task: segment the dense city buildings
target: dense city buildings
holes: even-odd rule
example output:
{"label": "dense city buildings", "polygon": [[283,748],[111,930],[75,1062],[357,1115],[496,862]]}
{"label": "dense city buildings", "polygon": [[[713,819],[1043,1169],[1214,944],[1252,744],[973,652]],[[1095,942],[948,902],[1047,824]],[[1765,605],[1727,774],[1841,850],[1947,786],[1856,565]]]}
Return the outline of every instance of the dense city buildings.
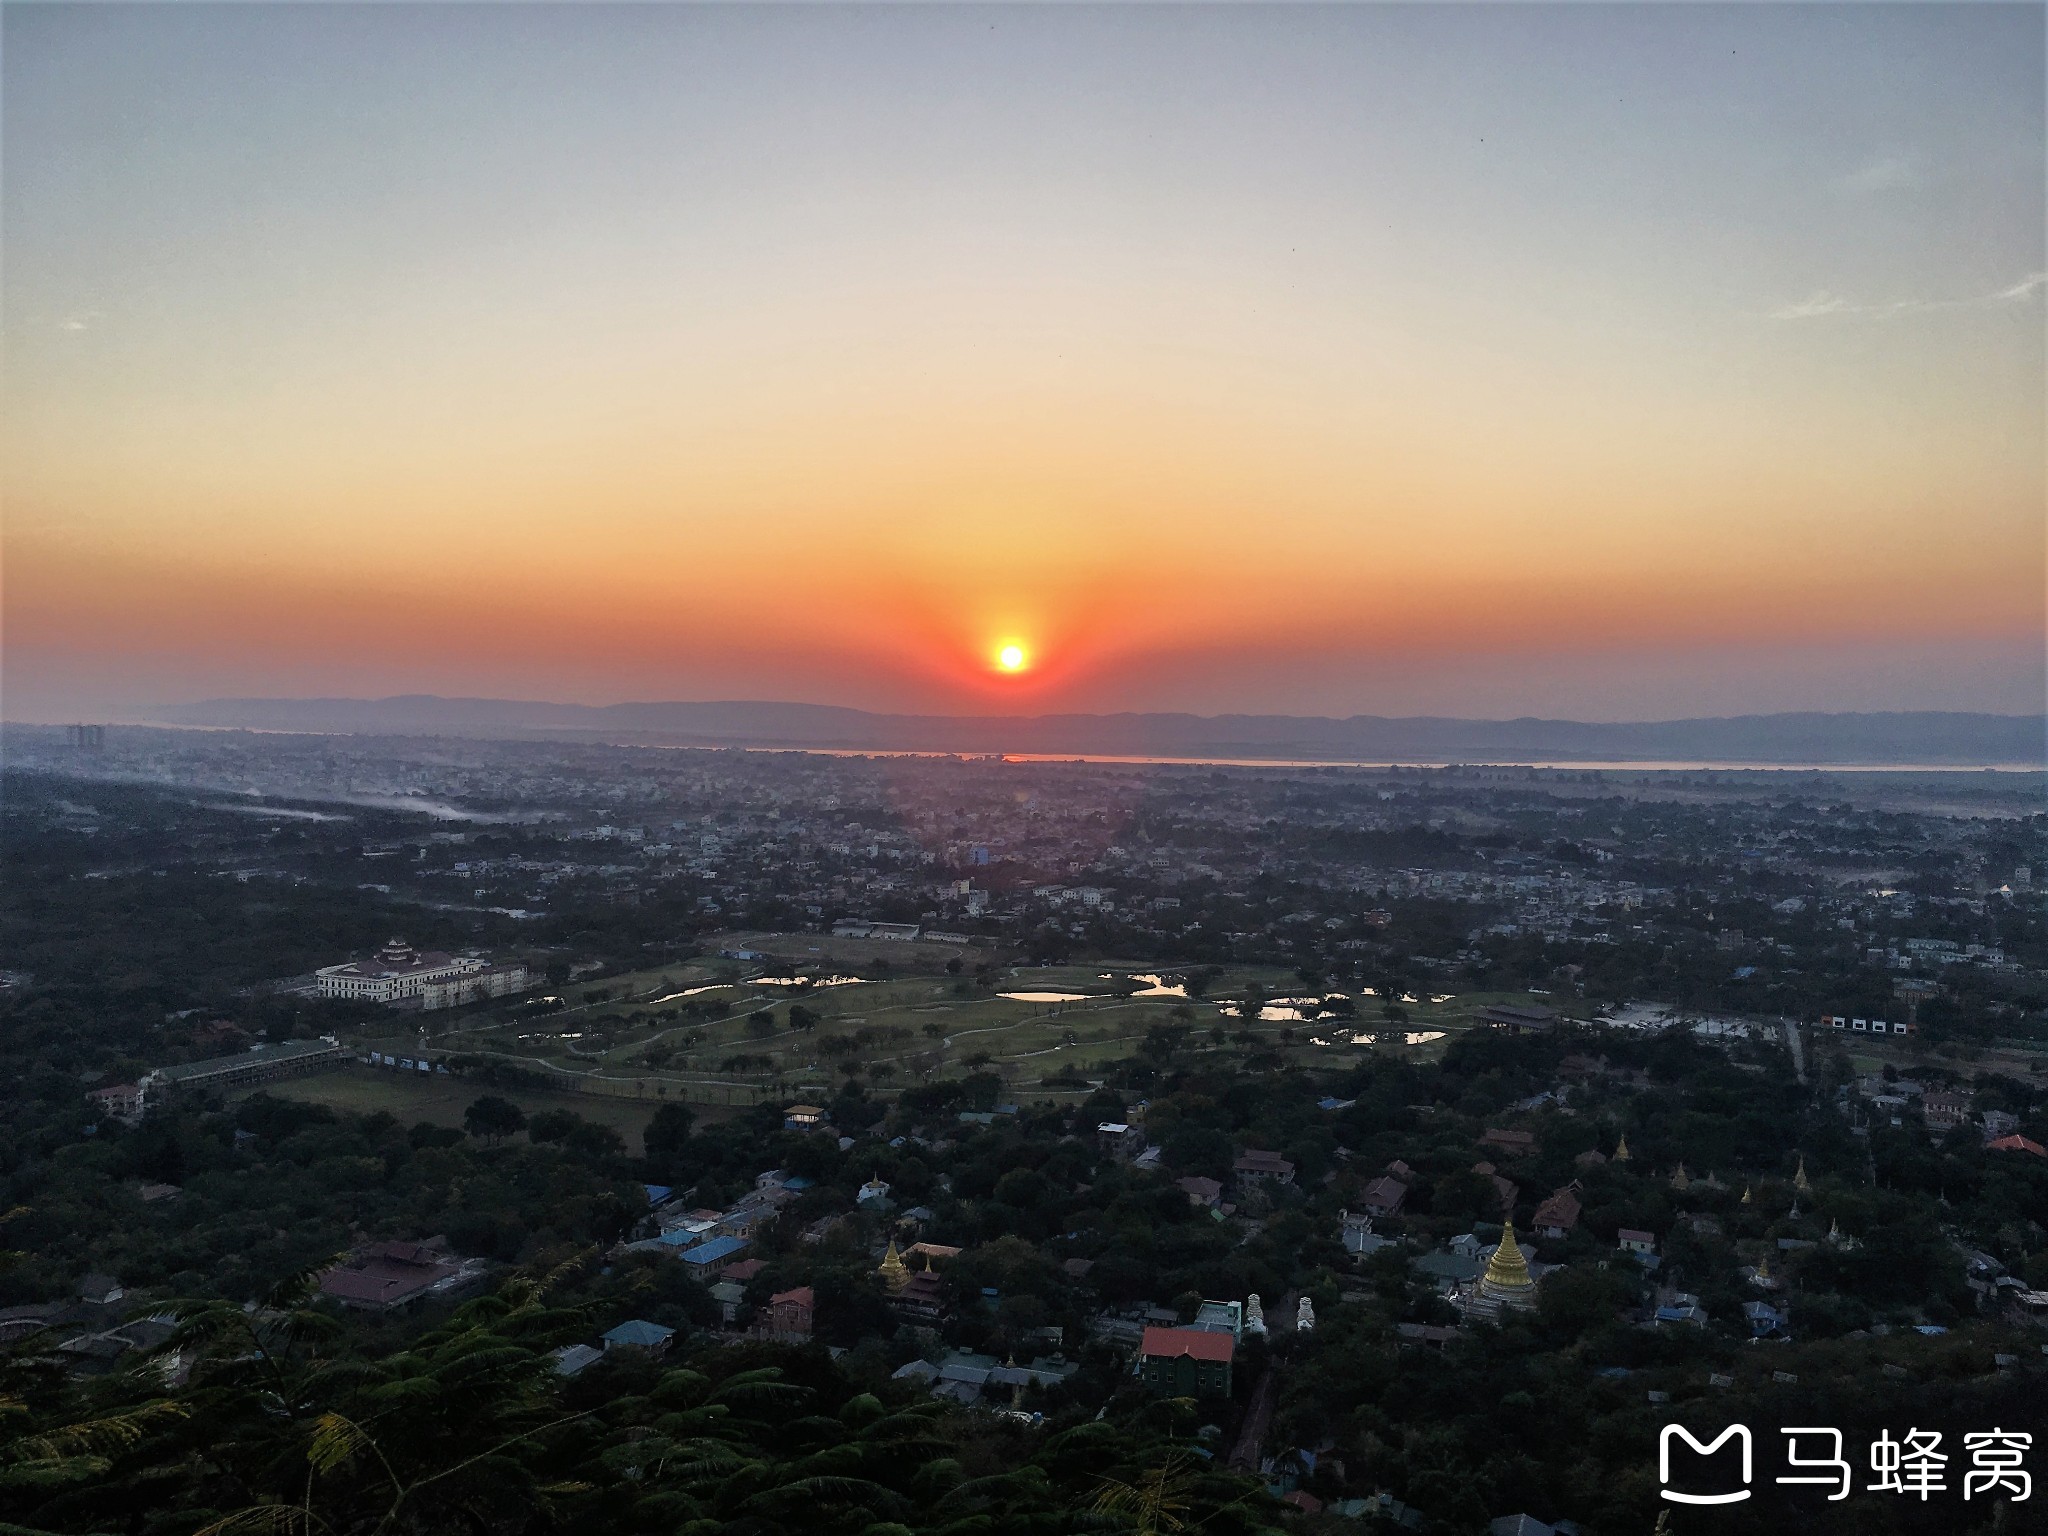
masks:
{"label": "dense city buildings", "polygon": [[[437,1350],[450,1319],[501,1330],[547,1288],[554,1321],[512,1353],[567,1398],[630,1402],[650,1370],[725,1382],[762,1369],[901,1414],[1085,1479],[1069,1436],[1139,1437],[1153,1466],[1201,1464],[1253,1530],[1649,1529],[1658,1415],[1724,1411],[1764,1422],[1795,1385],[1848,1432],[2022,1421],[2048,1365],[2048,939],[2031,873],[2048,857],[2040,775],[1509,767],[1321,768],[855,757],[625,746],[109,730],[96,750],[9,728],[4,1018],[13,1096],[5,1194],[22,1263],[0,1275],[0,1341],[82,1383],[158,1359],[213,1383],[242,1355],[177,1344],[181,1317],[264,1318],[289,1293],[359,1350]],[[1769,1493],[1749,1528],[1848,1535],[1860,1527]]]}

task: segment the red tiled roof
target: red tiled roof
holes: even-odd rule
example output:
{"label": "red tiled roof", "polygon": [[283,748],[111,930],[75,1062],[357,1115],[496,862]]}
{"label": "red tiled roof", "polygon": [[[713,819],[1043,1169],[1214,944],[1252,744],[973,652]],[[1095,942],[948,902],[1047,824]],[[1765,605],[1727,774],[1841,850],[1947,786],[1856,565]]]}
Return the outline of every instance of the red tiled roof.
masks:
{"label": "red tiled roof", "polygon": [[339,1300],[390,1306],[418,1294],[460,1271],[438,1248],[412,1242],[386,1241],[367,1245],[351,1259],[325,1273],[320,1280],[320,1291]]}
{"label": "red tiled roof", "polygon": [[1569,1229],[1577,1224],[1581,1213],[1581,1202],[1567,1189],[1557,1191],[1540,1205],[1535,1213],[1534,1224],[1537,1228],[1551,1227]]}
{"label": "red tiled roof", "polygon": [[2048,1156],[2048,1149],[2026,1137],[2015,1134],[1996,1139],[1988,1143],[1988,1149],[1995,1150],[2025,1151],[2037,1156]]}
{"label": "red tiled roof", "polygon": [[1391,1211],[1398,1209],[1405,1199],[1407,1187],[1395,1178],[1383,1176],[1372,1181],[1363,1192],[1363,1203],[1369,1208]]}
{"label": "red tiled roof", "polygon": [[341,1300],[390,1305],[425,1291],[438,1281],[457,1272],[453,1265],[392,1265],[373,1261],[358,1267],[346,1267],[331,1271],[321,1279],[321,1292]]}
{"label": "red tiled roof", "polygon": [[1140,1352],[1147,1357],[1170,1358],[1189,1357],[1197,1360],[1229,1363],[1234,1357],[1235,1338],[1229,1333],[1180,1328],[1146,1327]]}
{"label": "red tiled roof", "polygon": [[792,1305],[807,1309],[814,1307],[814,1293],[812,1287],[804,1286],[770,1296],[770,1306]]}

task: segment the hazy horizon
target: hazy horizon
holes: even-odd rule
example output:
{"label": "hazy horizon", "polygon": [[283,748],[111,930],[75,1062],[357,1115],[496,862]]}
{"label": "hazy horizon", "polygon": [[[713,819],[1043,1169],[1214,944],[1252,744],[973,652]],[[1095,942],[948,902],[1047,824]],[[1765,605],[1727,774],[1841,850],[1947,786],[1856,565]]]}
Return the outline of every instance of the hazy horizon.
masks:
{"label": "hazy horizon", "polygon": [[276,695],[785,699],[918,713],[1163,712],[1663,720],[1802,710],[2037,712],[2048,684],[2044,652],[2044,17],[2039,6],[667,7],[196,6],[10,6],[4,11],[5,701],[9,718],[105,717],[176,699]]}
{"label": "hazy horizon", "polygon": [[602,699],[474,694],[440,694],[417,690],[385,694],[258,694],[141,701],[99,711],[48,709],[35,713],[12,711],[0,700],[0,725],[59,726],[88,723],[211,729],[220,727],[185,717],[211,706],[364,707],[417,704],[532,706],[536,708],[593,711],[670,708],[723,708],[851,711],[862,715],[943,720],[1008,720],[1145,718],[1242,719],[1414,722],[1484,725],[1535,723],[1598,726],[1645,726],[1808,717],[1850,719],[1947,717],[2015,721],[2048,721],[2048,702],[2033,709],[1759,710],[1698,714],[1573,715],[1532,712],[1484,714],[1358,710],[1342,712],[1269,709],[1086,709],[1006,707],[886,710],[846,704],[841,700],[728,696],[677,697],[629,696]]}

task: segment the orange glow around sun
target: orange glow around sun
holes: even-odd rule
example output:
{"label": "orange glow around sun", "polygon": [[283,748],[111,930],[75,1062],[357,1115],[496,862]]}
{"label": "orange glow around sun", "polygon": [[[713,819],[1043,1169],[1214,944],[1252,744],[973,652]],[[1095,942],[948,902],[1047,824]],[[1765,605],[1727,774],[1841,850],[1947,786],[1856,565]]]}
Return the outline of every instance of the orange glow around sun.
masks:
{"label": "orange glow around sun", "polygon": [[996,664],[1000,670],[1010,673],[1022,672],[1028,664],[1029,658],[1024,646],[1015,642],[1005,642],[998,647],[995,656]]}

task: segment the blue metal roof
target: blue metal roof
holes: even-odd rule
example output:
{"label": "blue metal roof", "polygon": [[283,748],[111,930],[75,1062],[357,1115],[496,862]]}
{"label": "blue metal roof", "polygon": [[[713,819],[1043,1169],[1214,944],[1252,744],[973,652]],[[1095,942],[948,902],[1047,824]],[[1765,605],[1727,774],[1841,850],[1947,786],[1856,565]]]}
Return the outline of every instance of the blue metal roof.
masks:
{"label": "blue metal roof", "polygon": [[725,1236],[708,1241],[686,1251],[680,1255],[683,1262],[695,1265],[714,1263],[744,1249],[746,1245],[745,1240],[732,1236]]}

